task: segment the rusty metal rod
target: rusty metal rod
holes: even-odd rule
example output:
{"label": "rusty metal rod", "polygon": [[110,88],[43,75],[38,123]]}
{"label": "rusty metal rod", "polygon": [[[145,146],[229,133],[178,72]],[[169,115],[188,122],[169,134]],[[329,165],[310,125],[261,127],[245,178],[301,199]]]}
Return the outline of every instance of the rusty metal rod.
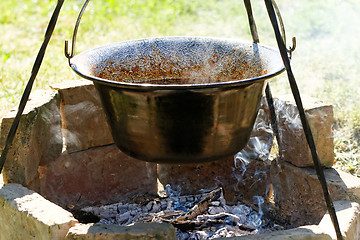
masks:
{"label": "rusty metal rod", "polygon": [[[280,136],[279,134],[277,120],[276,115],[273,98],[271,92],[269,83],[267,83],[266,86],[265,92],[268,105],[270,113],[271,123],[272,129],[279,146],[279,152],[281,152],[280,145]],[[253,16],[251,4],[250,0],[244,0],[245,7],[247,12],[250,29],[254,44],[255,43],[259,43],[259,38],[255,21]]]}
{"label": "rusty metal rod", "polygon": [[39,51],[33,66],[30,77],[27,84],[20,101],[17,113],[8,134],[5,144],[4,148],[0,157],[0,175],[6,161],[6,157],[11,146],[20,121],[20,119],[30,95],[32,87],[40,67],[45,54],[46,49],[51,37],[57,21],[61,8],[63,4],[64,0],[58,0],[56,7],[50,20],[46,31],[44,40]]}
{"label": "rusty metal rod", "polygon": [[270,88],[270,86],[268,82],[265,90],[266,98],[268,105],[270,113],[270,117],[272,129],[278,144],[278,146],[279,156],[282,152],[282,147],[280,143],[280,137],[278,127],[277,118],[275,110],[274,102]]}
{"label": "rusty metal rod", "polygon": [[255,43],[259,43],[259,38],[258,34],[257,29],[253,15],[252,10],[251,4],[250,0],[244,0],[244,2],[247,13],[250,29],[254,44]]}
{"label": "rusty metal rod", "polygon": [[300,117],[307,141],[310,149],[314,164],[315,169],[319,180],[321,184],[324,196],[329,214],[333,223],[338,240],[342,240],[343,238],[340,229],[339,224],[333,204],[332,200],[329,193],[324,173],[317,154],[315,145],[313,137],[308,121],[307,121],[304,109],[302,103],[299,90],[296,83],[295,78],[292,71],[288,54],[286,47],[280,33],[275,12],[273,7],[272,0],[265,0],[266,6],[271,23],[273,27],[280,52],[282,58],[286,69],[290,85],[296,104],[298,108]]}

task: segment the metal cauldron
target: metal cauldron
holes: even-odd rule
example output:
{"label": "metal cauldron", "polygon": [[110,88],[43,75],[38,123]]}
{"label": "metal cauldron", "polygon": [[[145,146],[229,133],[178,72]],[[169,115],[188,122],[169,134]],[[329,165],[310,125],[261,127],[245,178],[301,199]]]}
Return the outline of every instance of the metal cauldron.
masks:
{"label": "metal cauldron", "polygon": [[258,44],[226,39],[198,37],[160,37],[120,42],[89,50],[69,59],[70,66],[80,76],[93,81],[100,95],[115,143],[124,152],[138,159],[161,163],[189,163],[210,161],[234,154],[242,149],[248,141],[258,110],[266,80],[280,73],[284,70],[281,58],[277,50]]}

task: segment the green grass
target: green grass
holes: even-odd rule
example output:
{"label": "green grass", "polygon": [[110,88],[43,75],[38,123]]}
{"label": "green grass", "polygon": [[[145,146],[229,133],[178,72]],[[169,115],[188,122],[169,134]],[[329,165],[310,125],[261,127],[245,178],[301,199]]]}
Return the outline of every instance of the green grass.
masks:
{"label": "green grass", "polygon": [[[360,176],[357,168],[360,161],[360,112],[359,108],[360,98],[359,76],[360,72],[360,48],[358,41],[360,34],[360,2],[356,0],[311,0],[295,1],[277,0],[282,13],[289,40],[293,36],[297,37],[297,48],[293,55],[292,65],[301,93],[320,98],[334,105],[336,121],[334,126],[337,166]],[[97,46],[124,40],[156,36],[177,35],[193,35],[240,38],[251,41],[246,14],[242,1],[228,0],[200,0],[196,1],[176,0],[94,0],[89,3],[80,26],[77,42],[77,53]],[[32,66],[43,39],[44,33],[53,10],[56,4],[56,0],[1,0],[0,5],[0,118],[12,107],[16,106],[29,77]],[[83,1],[75,0],[66,0],[37,78],[34,88],[39,89],[48,88],[50,84],[70,79],[78,78],[69,68],[63,53],[64,39],[71,39],[74,24]],[[252,1],[253,8],[261,42],[273,46],[277,46],[263,1]],[[274,94],[290,93],[285,73],[271,83]]]}

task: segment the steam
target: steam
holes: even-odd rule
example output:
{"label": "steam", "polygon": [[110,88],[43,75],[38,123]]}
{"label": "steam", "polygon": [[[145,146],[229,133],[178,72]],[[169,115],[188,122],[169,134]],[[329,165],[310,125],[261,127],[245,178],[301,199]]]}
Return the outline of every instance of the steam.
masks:
{"label": "steam", "polygon": [[[275,98],[274,103],[275,107],[278,114],[284,122],[289,131],[296,133],[302,129],[302,125],[298,110],[297,108],[290,104],[285,101],[280,100]],[[280,128],[279,130],[279,134],[281,139],[283,136],[283,132]]]}
{"label": "steam", "polygon": [[[95,105],[92,101],[83,101],[75,104],[67,104],[61,106],[61,112],[63,119],[63,124],[62,133],[64,141],[63,152],[64,152],[70,149],[77,149],[81,148],[82,143],[80,138],[84,138],[84,133],[86,136],[86,129],[82,128],[82,126],[90,126],[96,127],[99,123],[95,122],[95,117],[97,112],[102,111],[99,106]],[[90,138],[95,136],[87,136]]]}
{"label": "steam", "polygon": [[241,180],[245,173],[247,169],[247,166],[250,162],[251,161],[247,151],[241,151],[234,156],[234,164],[235,168],[233,169],[234,173],[236,171],[235,177],[236,176],[239,182]]}
{"label": "steam", "polygon": [[60,125],[61,123],[61,117],[60,117],[58,105],[53,101],[46,107],[41,108],[41,114],[38,114],[40,115],[42,124],[46,123],[45,124],[50,127],[47,130],[49,135],[47,136],[51,136],[48,140],[50,145],[54,145],[63,144],[63,139],[60,133],[61,129]]}
{"label": "steam", "polygon": [[[287,38],[287,46],[291,45],[291,38],[296,36],[297,46],[291,61],[292,67],[301,93],[320,98],[336,104],[335,111],[342,113],[346,111],[348,119],[356,118],[357,105],[360,100],[360,86],[357,81],[360,71],[359,63],[360,49],[358,42],[360,38],[360,2],[355,0],[283,1],[277,0],[284,22]],[[233,0],[223,1],[217,5],[213,4],[211,8],[200,7],[197,13],[198,22],[183,28],[188,24],[179,22],[174,31],[176,35],[197,35],[238,38],[251,41],[251,36],[243,3]],[[264,1],[253,1],[252,5],[261,43],[277,48],[272,26],[266,11]],[[286,74],[282,74],[278,79],[270,82],[274,95],[291,93]]]}
{"label": "steam", "polygon": [[235,170],[243,176],[246,171],[246,167],[252,160],[256,160],[265,161],[269,160],[270,153],[273,143],[274,136],[273,135],[273,131],[271,127],[269,116],[265,110],[267,105],[265,98],[262,98],[261,102],[261,106],[258,113],[256,120],[254,124],[252,133],[248,142],[247,146],[244,148],[234,156],[234,162]]}

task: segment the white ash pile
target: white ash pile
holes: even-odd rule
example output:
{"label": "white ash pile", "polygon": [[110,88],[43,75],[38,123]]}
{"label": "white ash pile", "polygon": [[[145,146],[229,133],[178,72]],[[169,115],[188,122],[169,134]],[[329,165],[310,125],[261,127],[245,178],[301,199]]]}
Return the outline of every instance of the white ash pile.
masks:
{"label": "white ash pile", "polygon": [[116,224],[128,226],[138,222],[167,222],[173,224],[177,229],[177,233],[178,239],[212,239],[222,237],[231,237],[255,234],[263,229],[266,221],[262,220],[263,214],[261,208],[263,201],[262,197],[256,197],[258,212],[252,208],[243,204],[239,204],[232,206],[227,205],[223,195],[223,190],[219,188],[208,193],[197,195],[177,196],[176,192],[171,190],[170,186],[167,186],[167,192],[169,196],[165,198],[154,199],[141,204],[127,204],[119,203],[110,205],[95,207],[88,207],[81,210],[94,214],[100,218],[99,224]]}

